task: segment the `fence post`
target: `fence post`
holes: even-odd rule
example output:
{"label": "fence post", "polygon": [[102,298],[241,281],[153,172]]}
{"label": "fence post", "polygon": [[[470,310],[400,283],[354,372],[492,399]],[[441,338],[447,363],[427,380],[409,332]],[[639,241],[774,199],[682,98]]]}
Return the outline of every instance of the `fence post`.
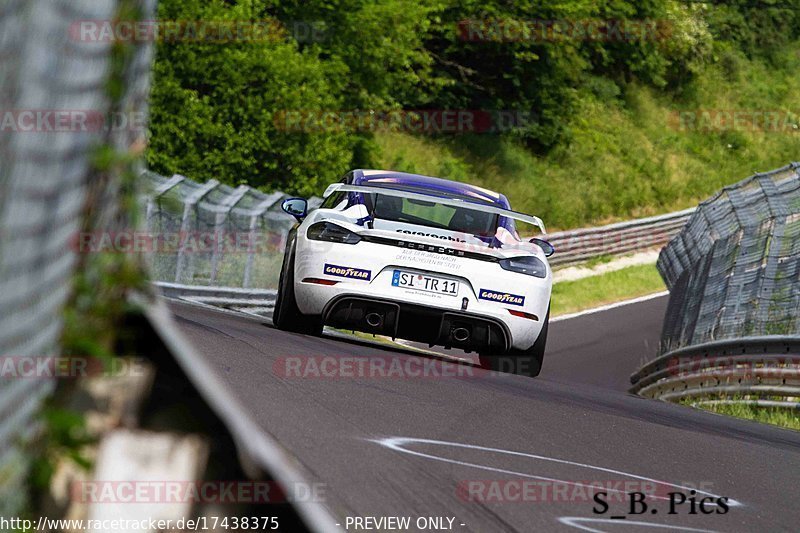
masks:
{"label": "fence post", "polygon": [[218,181],[212,179],[203,185],[188,198],[184,202],[184,207],[179,238],[180,242],[176,266],[175,278],[175,282],[179,284],[183,271],[189,222],[189,218],[199,202],[219,185]]}
{"label": "fence post", "polygon": [[216,282],[218,271],[219,257],[221,253],[221,247],[218,239],[221,237],[224,245],[225,234],[220,235],[219,227],[229,218],[231,212],[238,203],[250,189],[246,185],[241,185],[220,203],[220,210],[215,214],[214,239],[214,248],[212,252],[210,279],[212,283]]}
{"label": "fence post", "polygon": [[[254,261],[254,253],[255,255],[254,247],[251,245],[248,250],[248,254],[243,275],[243,288],[250,288],[251,277],[251,273]],[[253,215],[250,220],[248,240],[249,244],[253,242],[255,235],[255,228],[256,228],[259,215]]]}

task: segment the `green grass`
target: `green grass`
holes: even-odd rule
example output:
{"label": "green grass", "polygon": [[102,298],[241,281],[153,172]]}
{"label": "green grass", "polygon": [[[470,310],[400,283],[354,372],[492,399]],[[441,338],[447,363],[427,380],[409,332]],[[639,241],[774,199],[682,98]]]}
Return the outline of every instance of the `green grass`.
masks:
{"label": "green grass", "polygon": [[[760,407],[754,405],[736,404],[704,404],[695,407],[716,413],[746,419],[777,426],[800,431],[800,411],[792,409]],[[687,401],[686,404],[692,404]]]}
{"label": "green grass", "polygon": [[581,88],[578,112],[568,123],[569,139],[543,156],[538,156],[511,139],[488,135],[462,135],[422,137],[400,132],[381,132],[376,137],[378,148],[376,167],[435,175],[477,184],[507,194],[516,209],[541,216],[550,230],[585,226],[673,211],[693,206],[727,184],[736,182],[754,172],[773,169],[800,158],[800,128],[796,133],[747,131],[682,131],[677,127],[676,110],[751,110],[796,112],[800,107],[800,55],[795,47],[776,59],[774,66],[741,58],[735,73],[711,66],[677,99],[635,84],[629,85],[618,99],[609,99]]}
{"label": "green grass", "polygon": [[618,301],[654,293],[665,290],[664,284],[654,265],[637,265],[602,274],[571,281],[565,281],[554,284],[551,300],[551,315],[555,316],[579,311]]}
{"label": "green grass", "polygon": [[578,266],[589,268],[593,268],[600,265],[608,263],[614,260],[616,258],[612,255],[603,254],[595,256],[583,262]]}

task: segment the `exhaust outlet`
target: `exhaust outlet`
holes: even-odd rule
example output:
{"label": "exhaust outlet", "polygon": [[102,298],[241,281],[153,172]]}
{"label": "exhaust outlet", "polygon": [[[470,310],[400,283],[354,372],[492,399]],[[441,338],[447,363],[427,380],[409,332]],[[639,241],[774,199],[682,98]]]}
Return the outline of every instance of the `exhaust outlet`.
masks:
{"label": "exhaust outlet", "polygon": [[373,312],[366,314],[365,319],[367,324],[372,327],[378,327],[382,325],[383,321],[383,316],[376,312]]}
{"label": "exhaust outlet", "polygon": [[452,335],[453,339],[459,342],[464,342],[468,340],[470,336],[470,333],[468,329],[461,327],[452,329]]}

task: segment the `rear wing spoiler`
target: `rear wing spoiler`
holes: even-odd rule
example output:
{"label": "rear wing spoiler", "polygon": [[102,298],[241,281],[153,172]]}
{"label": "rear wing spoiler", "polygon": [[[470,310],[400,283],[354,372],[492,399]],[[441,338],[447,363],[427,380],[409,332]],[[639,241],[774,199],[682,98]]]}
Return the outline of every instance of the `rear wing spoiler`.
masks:
{"label": "rear wing spoiler", "polygon": [[434,194],[425,194],[383,187],[376,187],[356,185],[351,185],[340,183],[334,183],[327,188],[323,196],[325,198],[336,192],[353,192],[369,194],[379,194],[430,202],[434,201],[439,204],[495,214],[535,225],[545,234],[546,230],[543,221],[538,217],[517,212],[490,205],[481,204],[459,199],[442,197]]}

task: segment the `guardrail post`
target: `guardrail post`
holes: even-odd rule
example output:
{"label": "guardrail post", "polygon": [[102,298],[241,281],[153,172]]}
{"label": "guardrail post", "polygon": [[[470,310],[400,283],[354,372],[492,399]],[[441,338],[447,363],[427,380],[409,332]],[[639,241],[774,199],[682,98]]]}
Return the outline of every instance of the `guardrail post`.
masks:
{"label": "guardrail post", "polygon": [[181,276],[183,272],[185,258],[185,251],[189,226],[189,218],[199,202],[219,185],[218,181],[212,179],[203,185],[188,198],[184,202],[184,208],[179,238],[180,242],[176,264],[175,283],[180,282]]}
{"label": "guardrail post", "polygon": [[255,228],[256,228],[259,215],[253,215],[250,219],[248,242],[250,243],[243,276],[243,288],[249,288],[250,286],[252,269],[254,261],[255,248],[252,244],[255,237]]}
{"label": "guardrail post", "polygon": [[177,255],[174,281],[177,283],[181,282],[181,276],[183,271],[184,259],[184,255],[186,243],[186,236],[188,232],[189,221],[194,205],[187,202],[185,202],[179,236],[179,245]]}

